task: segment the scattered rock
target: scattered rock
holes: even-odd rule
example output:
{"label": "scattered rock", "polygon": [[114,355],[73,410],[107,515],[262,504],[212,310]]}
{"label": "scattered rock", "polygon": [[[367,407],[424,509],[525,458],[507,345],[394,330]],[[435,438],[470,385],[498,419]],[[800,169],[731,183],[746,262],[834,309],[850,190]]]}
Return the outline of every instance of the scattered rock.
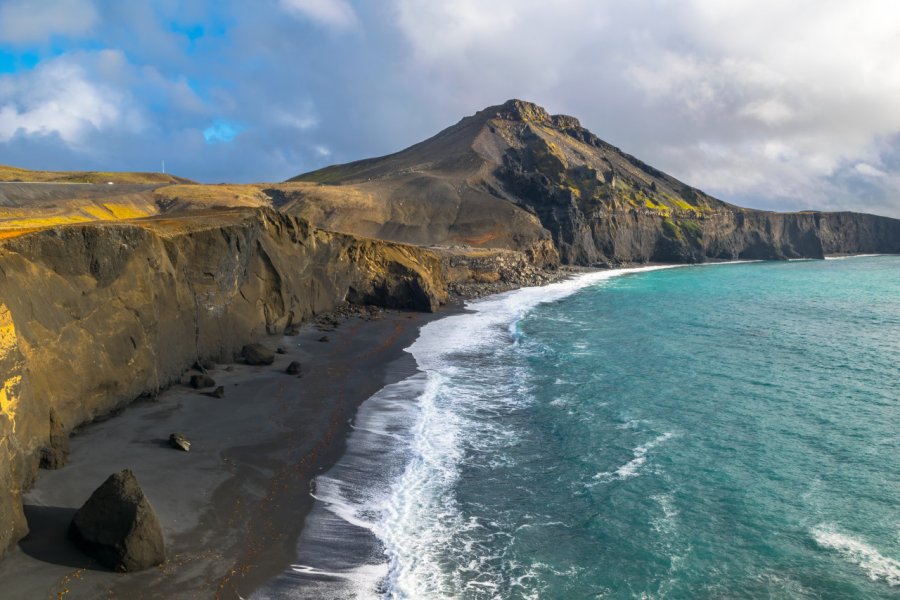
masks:
{"label": "scattered rock", "polygon": [[232,372],[234,371],[234,367],[231,365],[230,365],[225,368],[226,373],[227,372]]}
{"label": "scattered rock", "polygon": [[207,375],[203,374],[196,374],[191,376],[190,383],[191,387],[195,389],[201,389],[215,386],[215,382],[214,379]]}
{"label": "scattered rock", "polygon": [[165,559],[164,539],[157,516],[131,470],[126,469],[109,477],[100,487],[96,489],[87,501],[75,514],[69,528],[68,535],[85,553],[93,557],[105,566],[115,571],[128,572],[138,571],[163,563]]}
{"label": "scattered rock", "polygon": [[297,327],[292,325],[292,326],[287,327],[285,330],[284,335],[289,336],[295,336],[299,335],[300,331]]}
{"label": "scattered rock", "polygon": [[169,438],[169,443],[172,448],[188,452],[190,451],[191,443],[183,434],[179,433],[172,433]]}
{"label": "scattered rock", "polygon": [[329,340],[328,336],[323,336],[318,339],[318,342],[328,342]]}
{"label": "scattered rock", "polygon": [[210,394],[213,396],[217,398],[223,398],[225,394],[225,390],[224,386],[219,386]]}
{"label": "scattered rock", "polygon": [[286,369],[286,373],[290,375],[300,375],[302,372],[302,367],[300,361],[292,361]]}
{"label": "scattered rock", "polygon": [[66,463],[69,452],[69,438],[55,410],[51,408],[49,413],[50,429],[49,446],[42,448],[40,455],[40,468],[52,470],[59,469]]}
{"label": "scattered rock", "polygon": [[248,344],[243,347],[242,354],[248,365],[271,365],[274,361],[274,352],[271,350],[260,344]]}
{"label": "scattered rock", "polygon": [[204,359],[202,360],[198,360],[194,363],[193,368],[198,371],[205,374],[209,371],[214,370],[216,366],[216,363],[210,359]]}
{"label": "scattered rock", "polygon": [[287,350],[284,346],[280,346],[276,348],[275,352],[278,354],[287,354]]}

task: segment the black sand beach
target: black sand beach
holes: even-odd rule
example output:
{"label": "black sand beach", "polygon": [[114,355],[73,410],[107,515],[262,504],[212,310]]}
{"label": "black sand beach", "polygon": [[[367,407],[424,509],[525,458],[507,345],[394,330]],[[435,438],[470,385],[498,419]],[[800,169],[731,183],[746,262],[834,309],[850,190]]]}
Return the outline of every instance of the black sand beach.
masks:
{"label": "black sand beach", "polygon": [[[60,471],[42,471],[35,486],[26,495],[25,506],[31,532],[0,564],[3,599],[68,598],[247,598],[254,589],[290,566],[305,516],[310,507],[309,480],[340,458],[350,421],[358,405],[386,384],[401,379],[416,370],[412,358],[402,351],[416,339],[420,326],[437,315],[385,311],[379,320],[367,321],[354,316],[332,331],[324,333],[308,325],[297,337],[272,337],[264,343],[288,349],[270,366],[220,365],[210,374],[226,389],[224,398],[209,397],[186,386],[174,386],[154,400],[139,401],[104,422],[89,425],[72,438],[71,461]],[[165,533],[168,561],[159,568],[132,574],[112,573],[84,556],[65,537],[72,514],[107,476],[124,468],[132,468],[158,514]],[[179,431],[194,443],[189,454],[168,448],[168,434]],[[287,375],[284,370],[293,359],[303,362],[303,377]]]}

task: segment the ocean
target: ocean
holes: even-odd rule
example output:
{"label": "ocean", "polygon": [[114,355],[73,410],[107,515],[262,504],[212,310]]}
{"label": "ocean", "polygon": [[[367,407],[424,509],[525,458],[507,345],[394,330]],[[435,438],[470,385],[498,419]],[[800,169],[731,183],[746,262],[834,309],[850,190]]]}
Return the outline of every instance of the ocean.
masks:
{"label": "ocean", "polygon": [[261,598],[674,598],[899,598],[900,589],[900,256],[873,256],[820,261],[762,262],[596,272],[541,288],[527,288],[469,303],[467,312],[428,323],[409,351],[416,361],[403,381],[387,387],[360,407],[344,459],[314,482],[316,503],[299,544],[297,565],[257,595]]}

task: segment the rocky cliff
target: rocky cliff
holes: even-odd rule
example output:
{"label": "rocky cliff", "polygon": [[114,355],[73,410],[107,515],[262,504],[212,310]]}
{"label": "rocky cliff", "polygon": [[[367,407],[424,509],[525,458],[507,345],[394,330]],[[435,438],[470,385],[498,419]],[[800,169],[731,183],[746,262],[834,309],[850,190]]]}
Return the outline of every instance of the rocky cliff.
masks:
{"label": "rocky cliff", "polygon": [[432,310],[447,297],[440,257],[425,249],[319,231],[301,220],[266,209],[217,210],[177,219],[147,219],[126,223],[101,223],[49,229],[7,240],[0,249],[0,365],[3,381],[0,391],[0,551],[27,533],[19,496],[34,479],[42,452],[63,441],[70,430],[178,380],[185,369],[199,358],[231,361],[243,344],[349,300],[391,307]]}
{"label": "rocky cliff", "polygon": [[20,497],[34,479],[39,462],[56,467],[64,460],[66,435],[74,428],[178,380],[186,368],[199,359],[231,360],[243,344],[346,302],[431,311],[453,291],[465,294],[544,282],[558,264],[588,265],[740,259],[820,258],[829,253],[900,253],[900,220],[850,213],[771,213],[739,208],[706,195],[600,140],[571,117],[550,114],[536,105],[515,100],[485,109],[421,143],[390,156],[330,167],[278,185],[200,186],[182,181],[124,177],[118,185],[0,183],[0,410],[0,552],[26,532]]}
{"label": "rocky cliff", "polygon": [[[683,263],[717,259],[751,259],[819,258],[828,253],[900,252],[900,220],[848,213],[773,213],[740,208],[714,198],[646,164],[598,138],[573,117],[552,114],[531,103],[513,100],[481,111],[421,143],[389,156],[331,167],[299,176],[280,190],[284,210],[305,216],[320,227],[396,240],[443,244],[456,241],[470,245],[526,251],[549,236],[563,264],[596,265],[655,262]],[[440,231],[424,231],[429,216],[445,211],[455,215],[462,208],[464,219],[447,219]],[[409,240],[412,229],[418,238]]]}

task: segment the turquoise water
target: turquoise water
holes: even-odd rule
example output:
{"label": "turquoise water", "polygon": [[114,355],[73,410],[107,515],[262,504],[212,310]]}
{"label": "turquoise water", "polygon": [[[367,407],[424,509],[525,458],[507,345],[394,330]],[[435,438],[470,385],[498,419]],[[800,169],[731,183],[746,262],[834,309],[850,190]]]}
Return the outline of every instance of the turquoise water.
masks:
{"label": "turquoise water", "polygon": [[364,403],[340,464],[316,480],[316,504],[301,541],[298,562],[267,597],[572,599],[589,598],[900,598],[900,256],[818,261],[734,264],[592,274],[557,285],[520,290],[472,303],[469,312],[429,323],[410,350],[421,371]]}
{"label": "turquoise water", "polygon": [[[427,400],[425,433],[442,437],[416,449],[384,536],[393,560],[390,594],[397,597],[596,598],[900,598],[900,257],[874,257],[827,261],[742,264],[670,269],[617,277],[532,308],[508,330],[503,321],[467,325],[464,318],[451,330],[464,339],[438,335],[452,350],[425,364],[438,381]],[[468,320],[499,311],[491,306]]]}

